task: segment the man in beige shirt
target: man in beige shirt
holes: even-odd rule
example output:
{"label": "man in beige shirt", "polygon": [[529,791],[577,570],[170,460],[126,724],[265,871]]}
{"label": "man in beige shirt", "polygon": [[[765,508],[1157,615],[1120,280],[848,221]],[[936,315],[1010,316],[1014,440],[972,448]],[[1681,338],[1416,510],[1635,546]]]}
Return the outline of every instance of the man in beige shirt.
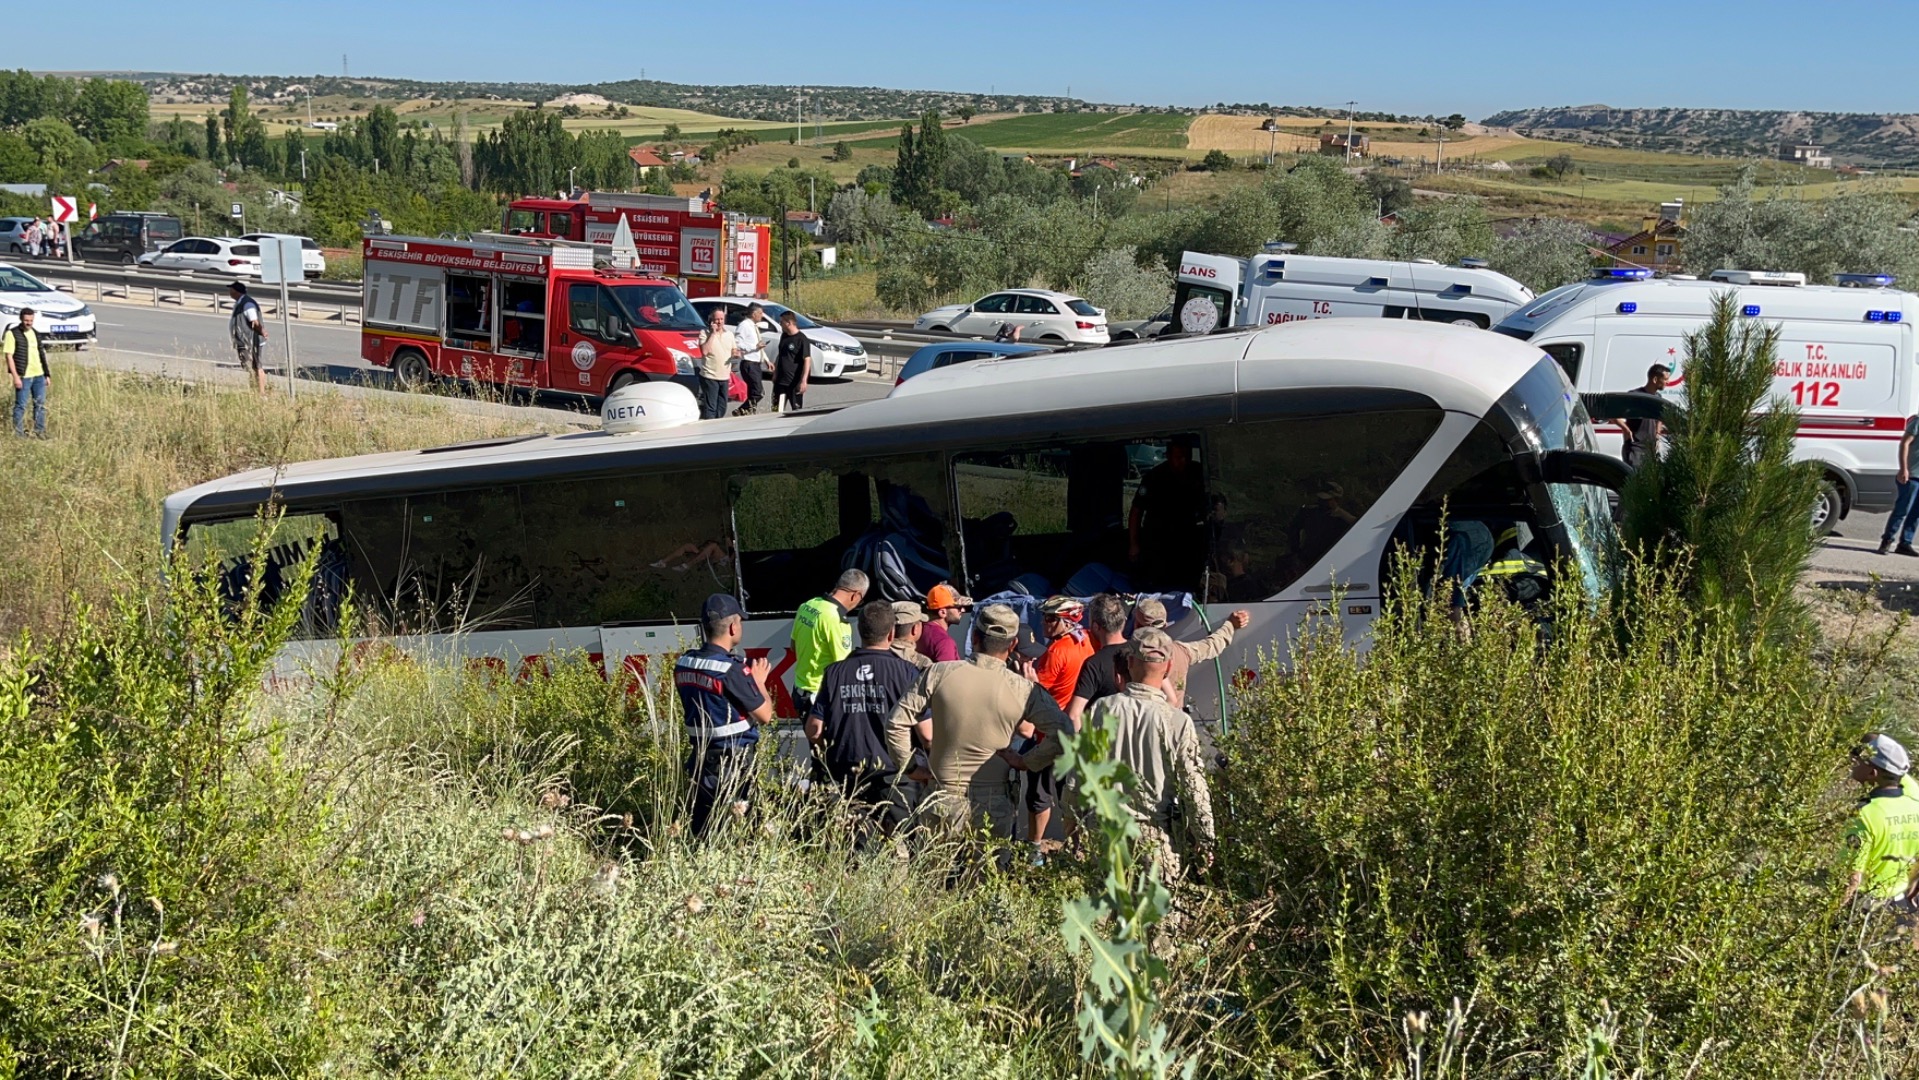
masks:
{"label": "man in beige shirt", "polygon": [[701,358],[698,370],[698,396],[701,419],[725,418],[731,377],[731,365],[741,354],[734,335],[725,325],[726,308],[717,305],[709,316],[707,328],[701,336]]}
{"label": "man in beige shirt", "polygon": [[927,788],[926,809],[950,825],[986,826],[995,837],[1012,838],[1018,813],[1008,790],[1009,768],[998,755],[1009,746],[1016,728],[1023,722],[1032,722],[1044,741],[1033,751],[1057,757],[1066,718],[1045,689],[1007,667],[1007,659],[1019,640],[1019,617],[1010,606],[997,604],[978,609],[974,627],[975,655],[969,660],[937,663],[923,672],[917,685],[900,700],[887,724],[888,747],[897,763],[911,760],[911,730],[930,707],[931,717],[929,763],[932,779]]}
{"label": "man in beige shirt", "polygon": [[933,661],[918,650],[924,626],[929,620],[928,614],[917,600],[895,601],[892,606],[895,614],[895,635],[891,650],[921,671],[933,666]]}
{"label": "man in beige shirt", "polygon": [[[1212,660],[1220,656],[1233,641],[1236,630],[1245,627],[1251,619],[1247,610],[1232,611],[1220,626],[1198,641],[1190,642],[1169,638],[1172,644],[1168,686],[1174,693],[1173,700],[1176,706],[1184,702],[1190,668],[1194,663]],[[1136,630],[1150,628],[1166,630],[1168,614],[1164,604],[1158,599],[1144,598],[1135,605],[1134,622]]]}
{"label": "man in beige shirt", "polygon": [[[1167,880],[1180,876],[1182,855],[1209,864],[1216,835],[1200,739],[1191,717],[1173,706],[1169,675],[1179,644],[1158,628],[1140,628],[1124,648],[1127,674],[1121,693],[1097,699],[1086,714],[1085,731],[1104,730],[1110,736],[1110,757],[1126,765],[1134,777],[1126,791],[1127,809],[1141,825],[1142,843],[1156,852]],[[1058,754],[1058,740],[1052,740],[1023,756],[1010,753],[1001,756],[1012,766],[1032,770],[1047,768]]]}

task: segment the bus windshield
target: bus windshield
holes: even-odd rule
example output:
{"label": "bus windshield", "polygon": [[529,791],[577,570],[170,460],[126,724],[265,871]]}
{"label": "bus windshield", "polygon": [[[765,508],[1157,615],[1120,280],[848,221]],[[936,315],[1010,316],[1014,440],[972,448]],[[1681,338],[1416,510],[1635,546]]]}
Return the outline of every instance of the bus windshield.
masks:
{"label": "bus windshield", "polygon": [[[1517,426],[1521,437],[1539,454],[1561,449],[1594,451],[1590,422],[1580,399],[1573,391],[1557,361],[1544,356],[1500,401],[1499,406]],[[1550,483],[1543,485],[1565,532],[1567,541],[1590,594],[1597,595],[1611,587],[1618,548],[1618,537],[1607,492],[1597,485]]]}
{"label": "bus windshield", "polygon": [[697,332],[704,328],[700,317],[681,290],[670,285],[632,285],[610,285],[610,289],[624,310],[630,323],[635,329]]}

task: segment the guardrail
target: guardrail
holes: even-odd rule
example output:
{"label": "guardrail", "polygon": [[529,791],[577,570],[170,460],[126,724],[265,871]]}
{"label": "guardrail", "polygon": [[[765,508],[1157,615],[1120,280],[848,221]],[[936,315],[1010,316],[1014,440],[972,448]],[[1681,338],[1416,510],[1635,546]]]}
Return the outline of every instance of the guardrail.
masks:
{"label": "guardrail", "polygon": [[[233,277],[191,272],[43,262],[32,266],[35,276],[77,297],[101,300],[116,296],[130,300],[144,296],[156,305],[169,303],[188,308],[190,295],[216,311],[229,307],[228,287]],[[306,317],[306,308],[317,308],[320,318],[346,323],[359,321],[362,295],[358,283],[309,282],[288,287],[289,313],[296,318]],[[254,286],[252,292],[266,314],[278,316],[278,285]]]}

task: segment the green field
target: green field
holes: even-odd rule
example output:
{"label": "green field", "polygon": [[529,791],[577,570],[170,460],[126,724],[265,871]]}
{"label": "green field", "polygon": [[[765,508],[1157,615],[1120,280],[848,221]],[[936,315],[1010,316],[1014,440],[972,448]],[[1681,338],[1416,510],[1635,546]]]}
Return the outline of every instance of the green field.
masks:
{"label": "green field", "polygon": [[[1101,114],[1091,113],[1051,113],[1011,117],[949,127],[948,131],[985,146],[997,149],[1067,151],[1146,149],[1178,150],[1187,147],[1187,129],[1192,118],[1184,115],[1157,113]],[[897,138],[863,141],[862,145],[896,145]]]}

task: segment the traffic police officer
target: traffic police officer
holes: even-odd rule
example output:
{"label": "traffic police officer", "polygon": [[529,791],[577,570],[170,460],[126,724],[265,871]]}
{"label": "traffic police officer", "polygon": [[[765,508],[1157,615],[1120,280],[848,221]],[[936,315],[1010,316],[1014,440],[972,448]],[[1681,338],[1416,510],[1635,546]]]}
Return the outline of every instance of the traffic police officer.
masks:
{"label": "traffic police officer", "polygon": [[998,838],[1012,838],[1018,813],[1008,790],[1009,767],[997,754],[1008,746],[1021,722],[1031,722],[1052,754],[1058,754],[1060,732],[1066,728],[1066,717],[1043,687],[1008,668],[1007,660],[1020,638],[1020,619],[1010,606],[995,603],[979,609],[975,617],[973,658],[939,663],[921,673],[917,685],[902,698],[887,722],[887,739],[893,761],[903,763],[911,759],[911,730],[930,707],[931,715],[929,766],[932,777],[926,796],[926,809],[950,826],[986,827]]}
{"label": "traffic police officer", "polygon": [[1852,869],[1845,899],[1860,897],[1883,903],[1903,900],[1910,894],[1912,869],[1919,856],[1919,802],[1906,792],[1901,780],[1910,772],[1910,759],[1903,745],[1883,734],[1873,734],[1855,752],[1850,776],[1868,788],[1847,838],[1853,848]]}
{"label": "traffic police officer", "polygon": [[681,655],[675,666],[674,680],[681,701],[689,747],[687,769],[691,785],[691,823],[694,836],[706,836],[714,809],[723,802],[743,806],[749,798],[759,726],[772,720],[772,704],[764,689],[769,667],[765,659],[747,660],[737,652],[743,632],[744,611],[736,597],[720,592],[706,598],[700,619],[706,643]]}
{"label": "traffic police officer", "polygon": [[843,571],[830,591],[801,605],[795,613],[791,636],[794,659],[794,703],[800,717],[808,716],[825,670],[829,665],[845,658],[852,650],[852,631],[847,617],[860,606],[869,587],[869,579],[865,573],[856,569]]}

